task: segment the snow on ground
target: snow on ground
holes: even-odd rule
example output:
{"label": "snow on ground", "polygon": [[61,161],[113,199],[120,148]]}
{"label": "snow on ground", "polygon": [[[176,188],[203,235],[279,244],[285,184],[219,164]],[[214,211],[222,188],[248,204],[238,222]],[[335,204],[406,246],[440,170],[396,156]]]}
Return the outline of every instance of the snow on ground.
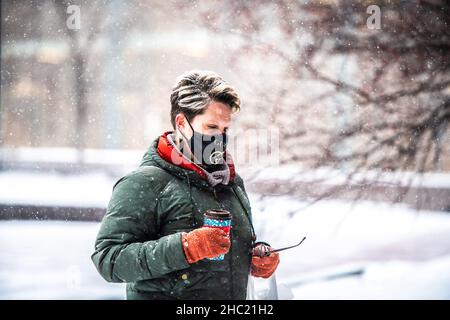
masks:
{"label": "snow on ground", "polygon": [[86,222],[32,221],[16,221],[0,221],[0,299],[125,299],[125,289],[124,284],[108,283],[101,278],[90,259],[90,255],[93,251],[95,238],[99,225],[98,223]]}
{"label": "snow on ground", "polygon": [[[46,172],[17,171],[0,171],[0,204],[24,204],[70,206],[91,207],[106,207],[111,194],[113,185],[120,177],[113,177],[101,171],[94,171],[90,173],[74,174],[65,174]],[[310,181],[326,177],[325,184],[339,184],[345,181],[344,176],[341,171],[323,169],[305,172],[300,172],[298,168],[286,166],[264,170],[259,170],[255,180],[264,183],[265,179],[276,179],[294,181]],[[427,173],[421,177],[406,173],[398,174],[385,174],[377,180],[379,184],[396,182],[402,184],[409,182],[415,186],[450,189],[450,173]],[[353,182],[358,184],[363,177],[357,175]],[[245,170],[247,176],[252,176],[251,170]],[[375,177],[375,172],[371,172],[369,176]],[[98,154],[95,161],[100,161]],[[124,159],[124,156],[118,158]]]}
{"label": "snow on ground", "polygon": [[[59,148],[55,147],[47,148],[41,147],[37,148],[33,147],[16,147],[12,148],[2,147],[0,150],[0,160],[11,162],[33,163],[40,162],[46,162],[70,164],[76,164],[80,155],[79,151],[75,148]],[[110,164],[121,165],[137,166],[139,163],[146,150],[142,149],[134,149],[130,150],[118,149],[92,149],[88,148],[83,150],[83,162],[86,164],[97,164],[106,165]]]}
{"label": "snow on ground", "polygon": [[338,278],[334,280],[322,281],[318,280],[300,285],[293,284],[293,293],[296,299],[450,299],[450,255],[447,255],[419,262],[415,261],[395,260],[383,262],[365,262],[365,273],[361,276],[353,276]]}
{"label": "snow on ground", "polygon": [[101,208],[106,207],[111,196],[113,184],[117,180],[112,178],[108,174],[101,172],[96,172],[73,175],[66,175],[55,173],[51,173],[20,171],[4,171],[0,173],[0,203],[5,204],[22,204],[43,205],[91,207]]}
{"label": "snow on ground", "polygon": [[[250,165],[245,161],[240,162],[240,157],[236,157],[235,160],[243,176],[252,176],[260,181],[269,180],[285,180],[306,182],[324,179],[322,183],[330,185],[345,183],[348,172],[332,168],[308,169],[302,168],[297,165],[268,166],[266,162],[255,165]],[[381,172],[373,170],[356,174],[349,183],[358,184],[366,180],[380,184],[390,184],[409,185],[415,187],[440,188],[450,188],[450,173],[442,172],[429,172],[422,174],[408,171],[396,172]],[[78,164],[79,151],[74,148],[29,148],[25,147],[9,148],[0,148],[0,161],[25,164],[36,166],[40,163],[49,163],[70,165]],[[129,150],[119,149],[84,149],[83,154],[83,162],[87,165],[111,165],[126,169],[130,169],[138,166],[147,149],[133,149]]]}
{"label": "snow on ground", "polygon": [[296,165],[285,165],[274,167],[267,167],[249,166],[242,170],[244,181],[246,177],[250,177],[256,181],[279,180],[284,180],[292,182],[312,182],[320,180],[323,185],[340,185],[344,184],[351,185],[359,185],[362,183],[369,183],[376,185],[382,185],[393,186],[391,185],[431,188],[441,188],[446,189],[450,188],[450,173],[444,172],[428,172],[420,174],[416,172],[407,171],[389,172],[381,172],[378,170],[371,170],[354,174],[352,178],[348,181],[348,176],[352,171],[350,170],[346,171],[342,169],[328,168],[325,167],[317,169],[303,169]]}
{"label": "snow on ground", "polygon": [[[450,299],[450,219],[450,215],[440,212],[422,211],[418,213],[402,205],[393,205],[368,202],[359,202],[355,205],[339,201],[324,201],[305,208],[305,203],[286,197],[263,197],[252,194],[255,226],[259,239],[271,243],[273,247],[281,247],[298,242],[304,236],[308,237],[301,246],[281,253],[281,263],[277,273],[278,283],[292,288],[295,299],[408,299],[412,298],[429,299]],[[361,275],[338,277],[345,274],[362,272]]]}
{"label": "snow on ground", "polygon": [[[300,247],[280,253],[281,263],[277,273],[280,295],[287,299],[292,291],[293,299],[450,299],[450,214],[423,211],[416,213],[405,206],[363,202],[353,205],[339,201],[324,201],[305,208],[306,204],[288,197],[261,197],[255,194],[250,194],[258,239],[270,242],[275,248],[298,242],[304,236],[308,237]],[[0,299],[125,299],[125,285],[107,283],[98,274],[90,259],[99,224],[87,222],[25,221],[0,221]],[[267,285],[267,280],[255,279],[255,288],[260,291]]]}

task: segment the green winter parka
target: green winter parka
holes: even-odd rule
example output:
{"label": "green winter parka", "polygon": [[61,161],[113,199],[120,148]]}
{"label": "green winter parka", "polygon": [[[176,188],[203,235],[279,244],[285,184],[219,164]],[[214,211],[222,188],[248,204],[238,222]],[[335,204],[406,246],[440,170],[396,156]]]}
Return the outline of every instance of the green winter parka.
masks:
{"label": "green winter parka", "polygon": [[[138,168],[119,179],[115,184],[95,242],[95,250],[91,258],[100,275],[108,282],[127,282],[127,299],[218,299],[233,300],[246,298],[248,278],[250,273],[251,248],[256,238],[253,230],[250,204],[241,178],[237,173],[228,185],[219,184],[213,187],[195,171],[174,164],[161,157],[161,148],[168,147],[167,132],[153,141]],[[208,209],[214,208],[225,209],[232,213],[231,247],[224,260],[220,261],[204,259],[191,265],[187,261],[182,247],[181,234],[203,226],[203,213]]]}

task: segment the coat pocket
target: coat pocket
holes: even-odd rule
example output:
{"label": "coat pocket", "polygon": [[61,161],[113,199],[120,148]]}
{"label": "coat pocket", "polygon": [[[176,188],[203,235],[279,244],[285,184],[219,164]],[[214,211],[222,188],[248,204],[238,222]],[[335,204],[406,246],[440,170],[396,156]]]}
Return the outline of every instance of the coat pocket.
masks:
{"label": "coat pocket", "polygon": [[172,289],[174,285],[173,277],[164,276],[158,278],[146,280],[138,281],[132,284],[132,290],[133,290],[139,293],[150,293],[152,292],[169,294]]}
{"label": "coat pocket", "polygon": [[208,283],[210,283],[214,276],[214,272],[207,272],[206,270],[202,271],[194,271],[187,270],[183,271],[179,271],[174,278],[172,289],[175,295],[182,296],[188,291],[199,290],[203,289],[208,288]]}

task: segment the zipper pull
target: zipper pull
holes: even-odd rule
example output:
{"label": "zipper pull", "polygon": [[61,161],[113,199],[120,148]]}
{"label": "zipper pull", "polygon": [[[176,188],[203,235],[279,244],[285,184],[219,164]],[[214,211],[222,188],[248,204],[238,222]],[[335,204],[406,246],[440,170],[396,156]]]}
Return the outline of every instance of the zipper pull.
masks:
{"label": "zipper pull", "polygon": [[214,187],[212,187],[212,192],[213,190],[214,197],[218,205],[218,207],[222,208],[220,209],[225,209],[226,211],[226,209],[219,199],[217,195],[216,188]]}

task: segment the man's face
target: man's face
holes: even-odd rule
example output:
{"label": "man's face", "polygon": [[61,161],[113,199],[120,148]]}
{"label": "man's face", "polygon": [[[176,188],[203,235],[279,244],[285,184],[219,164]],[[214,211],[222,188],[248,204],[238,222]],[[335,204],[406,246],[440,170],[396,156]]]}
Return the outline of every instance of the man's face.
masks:
{"label": "man's face", "polygon": [[[207,135],[216,135],[221,134],[227,132],[231,124],[231,116],[232,112],[230,107],[225,104],[218,102],[213,101],[206,109],[204,113],[196,116],[192,119],[191,124],[194,130],[200,133]],[[186,121],[184,124],[184,132],[187,137],[191,137],[193,133]]]}

